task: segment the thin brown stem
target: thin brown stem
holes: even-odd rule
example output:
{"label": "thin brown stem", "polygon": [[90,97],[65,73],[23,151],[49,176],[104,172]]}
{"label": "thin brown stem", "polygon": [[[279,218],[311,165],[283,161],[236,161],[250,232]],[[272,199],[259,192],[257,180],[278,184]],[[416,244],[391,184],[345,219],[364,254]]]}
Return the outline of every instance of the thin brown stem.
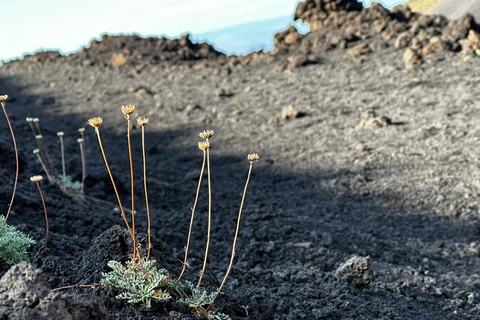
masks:
{"label": "thin brown stem", "polygon": [[194,204],[191,210],[192,212],[190,222],[188,235],[187,239],[187,243],[185,249],[185,256],[182,270],[180,275],[178,279],[179,282],[181,278],[182,277],[187,265],[188,265],[188,259],[187,261],[191,234],[194,219],[195,211],[198,200],[201,184],[204,171],[206,158],[206,153],[204,149],[203,153],[204,153],[202,166],[199,178],[196,195],[195,199]]}
{"label": "thin brown stem", "polygon": [[221,292],[222,289],[231,270],[231,268],[233,264],[234,256],[235,256],[236,244],[238,236],[239,229],[241,217],[242,212],[245,198],[248,185],[250,178],[253,162],[250,162],[250,165],[248,173],[247,179],[244,190],[240,207],[238,217],[235,235],[232,249],[232,253],[229,265],[225,276],[219,288],[218,287],[218,292]]}
{"label": "thin brown stem", "polygon": [[132,238],[134,240],[133,236],[132,231],[128,222],[118,193],[110,168],[107,161],[101,140],[101,138],[100,133],[98,128],[94,128],[97,135],[99,144],[109,176],[111,180],[117,199],[121,211],[121,215],[127,227]]}
{"label": "thin brown stem", "polygon": [[[83,195],[84,198],[92,201],[100,203],[111,206],[115,208],[119,208],[117,204],[107,201],[99,199],[85,195]],[[127,213],[131,213],[130,209],[124,208],[124,211]]]}
{"label": "thin brown stem", "polygon": [[[211,209],[212,205],[211,192],[211,178],[210,169],[209,152],[209,148],[206,149],[207,161],[207,167],[208,189],[209,198],[208,213],[208,224],[207,239],[207,243],[206,245],[204,261],[202,269],[197,287],[201,287],[200,286],[206,267],[207,260],[210,242],[211,224]],[[208,139],[205,140],[208,142]]]}
{"label": "thin brown stem", "polygon": [[148,251],[146,261],[148,261],[150,256],[150,252],[152,247],[151,242],[151,229],[150,212],[148,199],[147,186],[146,162],[145,143],[145,127],[146,126],[142,125],[142,143],[143,163],[144,183],[145,197],[147,214],[148,224]]}
{"label": "thin brown stem", "polygon": [[[133,256],[133,260],[136,261],[137,245],[136,241],[135,228],[135,221],[134,200],[134,186],[133,165],[132,157],[131,140],[131,131],[130,118],[128,115],[127,120],[127,136],[128,144],[129,160],[130,164],[131,184],[131,199],[132,207],[131,205],[132,215],[132,232],[134,249]],[[138,259],[142,258],[139,255]]]}
{"label": "thin brown stem", "polygon": [[39,133],[38,134],[36,133],[31,121],[27,120],[29,124],[31,129],[34,136],[35,138]]}
{"label": "thin brown stem", "polygon": [[1,104],[2,108],[8,124],[12,137],[15,152],[16,164],[16,172],[14,184],[14,188],[13,190],[11,199],[8,208],[5,220],[5,225],[11,211],[11,207],[12,207],[15,196],[17,186],[19,170],[19,165],[18,152],[15,138],[12,127],[7,114],[4,101],[2,101]]}
{"label": "thin brown stem", "polygon": [[68,289],[72,289],[76,287],[83,288],[95,288],[103,286],[102,284],[95,283],[88,285],[68,286],[67,286],[56,288],[50,291],[53,292]]}
{"label": "thin brown stem", "polygon": [[40,187],[39,182],[36,182],[37,187],[39,191],[43,206],[45,215],[46,223],[46,233],[45,246],[47,246],[49,232],[49,228],[47,212],[45,204],[43,195]]}
{"label": "thin brown stem", "polygon": [[82,165],[82,176],[81,187],[80,192],[83,193],[84,191],[84,185],[86,177],[86,166],[85,147],[85,143],[83,138],[81,138],[79,144],[81,157]]}
{"label": "thin brown stem", "polygon": [[38,159],[50,182],[51,182],[51,178],[52,179],[48,170],[45,165],[45,164],[42,159],[40,155],[40,152],[37,148],[35,151],[34,149],[34,154],[36,154]]}
{"label": "thin brown stem", "polygon": [[63,179],[66,180],[66,176],[65,159],[64,148],[63,137],[61,136],[59,136],[61,148],[61,155],[62,167]]}
{"label": "thin brown stem", "polygon": [[41,151],[43,148],[43,152],[45,153],[48,165],[50,166],[50,170],[53,174],[55,178],[58,178],[55,167],[49,155],[48,150],[46,146],[44,139],[43,141],[43,136],[40,129],[38,122],[38,118],[35,118],[34,122],[38,132],[39,137],[40,135],[40,139]]}

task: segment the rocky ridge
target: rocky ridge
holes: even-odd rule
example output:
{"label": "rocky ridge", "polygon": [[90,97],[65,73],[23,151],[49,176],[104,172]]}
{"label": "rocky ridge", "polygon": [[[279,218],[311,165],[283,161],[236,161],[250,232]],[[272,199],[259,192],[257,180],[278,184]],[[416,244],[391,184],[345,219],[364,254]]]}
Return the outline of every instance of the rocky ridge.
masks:
{"label": "rocky ridge", "polygon": [[[158,65],[174,69],[179,66],[200,68],[211,66],[219,67],[226,74],[231,73],[231,67],[235,65],[254,65],[276,63],[275,70],[291,69],[322,62],[321,56],[325,51],[342,50],[346,58],[355,58],[390,47],[405,50],[403,58],[407,69],[415,68],[427,60],[429,55],[436,54],[450,55],[459,51],[468,59],[479,53],[480,39],[479,35],[480,27],[469,13],[464,15],[459,19],[451,21],[440,15],[422,15],[411,11],[408,6],[398,6],[390,11],[377,3],[372,3],[371,8],[365,8],[355,0],[307,0],[298,4],[294,14],[294,20],[302,20],[310,25],[310,32],[304,35],[291,25],[286,29],[274,35],[274,49],[269,52],[254,52],[245,56],[226,56],[207,43],[193,43],[188,33],[177,39],[170,39],[163,37],[150,37],[144,38],[138,35],[120,36],[103,35],[101,40],[92,40],[88,47],[81,48],[78,52],[65,56],[56,51],[39,52],[25,57],[22,63],[42,63],[48,61],[64,62],[86,66],[115,67],[130,67],[135,73],[150,65]],[[6,64],[19,63],[15,61]]]}

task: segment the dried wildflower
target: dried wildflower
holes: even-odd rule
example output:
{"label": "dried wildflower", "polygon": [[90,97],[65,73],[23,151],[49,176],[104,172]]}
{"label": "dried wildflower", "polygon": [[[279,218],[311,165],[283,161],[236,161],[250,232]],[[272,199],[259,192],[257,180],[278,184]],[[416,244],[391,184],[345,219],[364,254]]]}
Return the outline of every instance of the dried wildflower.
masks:
{"label": "dried wildflower", "polygon": [[97,128],[103,123],[103,119],[99,117],[92,117],[94,118],[90,118],[87,122],[89,125],[95,128]]}
{"label": "dried wildflower", "polygon": [[137,119],[137,123],[142,126],[144,126],[148,124],[149,120],[149,118],[144,117],[140,117],[138,118]]}
{"label": "dried wildflower", "polygon": [[250,153],[252,154],[248,154],[247,159],[252,162],[257,161],[259,159],[259,155],[256,153]]}
{"label": "dried wildflower", "polygon": [[230,262],[227,271],[221,284],[217,291],[220,293],[228,277],[232,267],[236,251],[236,247],[240,224],[242,212],[244,204],[247,188],[250,180],[252,168],[253,166],[253,162],[259,159],[259,155],[257,153],[253,153],[248,155],[248,160],[250,160],[250,164],[246,182],[243,193],[239,211],[237,221],[237,225],[232,248],[232,252]]}
{"label": "dried wildflower", "polygon": [[198,145],[199,149],[204,151],[208,149],[210,147],[210,143],[207,141],[201,141],[197,143],[199,144]]}
{"label": "dried wildflower", "polygon": [[[124,117],[127,121],[127,135],[128,149],[130,166],[131,188],[131,199],[132,207],[131,205],[132,217],[132,234],[134,249],[133,256],[133,260],[137,261],[136,250],[138,247],[136,241],[135,231],[134,196],[134,186],[133,163],[132,157],[131,138],[131,123],[130,116],[135,110],[135,105],[127,105],[121,107],[121,110],[124,115]],[[141,263],[140,257],[138,257],[140,262]]]}
{"label": "dried wildflower", "polygon": [[125,105],[127,106],[123,106],[122,105],[121,110],[124,115],[128,115],[132,114],[135,110],[135,105]]}
{"label": "dried wildflower", "polygon": [[57,134],[59,138],[61,147],[61,154],[62,170],[64,182],[66,179],[66,173],[65,158],[64,145],[63,140],[64,132],[62,131],[57,132]]}
{"label": "dried wildflower", "polygon": [[47,212],[44,199],[40,186],[39,182],[43,180],[43,178],[41,175],[38,175],[30,177],[30,180],[35,183],[36,183],[41,199],[43,205],[46,223],[46,232],[45,245],[46,247],[48,242],[49,228]]}
{"label": "dried wildflower", "polygon": [[30,180],[33,182],[39,182],[43,180],[43,177],[40,175],[37,175],[30,177]]}
{"label": "dried wildflower", "polygon": [[8,97],[8,95],[4,95],[0,96],[0,104],[4,113],[12,138],[15,154],[16,168],[15,175],[15,179],[14,186],[11,199],[8,208],[5,220],[5,224],[8,218],[11,211],[11,210],[15,196],[17,186],[19,171],[19,162],[18,151],[14,134],[8,115],[5,106],[5,101]]}
{"label": "dried wildflower", "polygon": [[208,139],[212,137],[213,137],[214,133],[214,131],[212,130],[205,130],[199,134],[200,137],[204,139]]}

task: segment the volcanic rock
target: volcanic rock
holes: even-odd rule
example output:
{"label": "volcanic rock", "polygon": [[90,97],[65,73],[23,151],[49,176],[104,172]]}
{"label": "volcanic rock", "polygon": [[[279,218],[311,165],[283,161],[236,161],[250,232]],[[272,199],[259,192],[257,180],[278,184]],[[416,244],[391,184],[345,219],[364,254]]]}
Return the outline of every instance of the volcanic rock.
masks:
{"label": "volcanic rock", "polygon": [[337,279],[345,281],[357,289],[361,289],[368,285],[372,281],[374,277],[373,271],[370,268],[370,257],[361,257],[355,255],[342,264],[334,271],[334,275]]}

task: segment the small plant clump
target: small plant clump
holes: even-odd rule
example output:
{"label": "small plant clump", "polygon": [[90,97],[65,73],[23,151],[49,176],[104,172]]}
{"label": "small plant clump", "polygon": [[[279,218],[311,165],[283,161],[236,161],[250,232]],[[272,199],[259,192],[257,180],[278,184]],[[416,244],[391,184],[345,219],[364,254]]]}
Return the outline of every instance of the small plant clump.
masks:
{"label": "small plant clump", "polygon": [[123,291],[116,298],[123,299],[130,303],[141,303],[148,310],[151,306],[151,300],[163,302],[171,299],[170,291],[181,291],[181,285],[178,281],[172,280],[166,269],[161,269],[157,270],[155,260],[143,261],[141,269],[133,260],[127,261],[124,267],[120,262],[114,261],[108,262],[108,266],[114,271],[102,274],[103,278],[101,282],[103,284],[110,285]]}
{"label": "small plant clump", "polygon": [[7,225],[5,217],[2,215],[0,215],[0,259],[8,264],[16,264],[28,260],[26,250],[32,245],[36,243],[30,236],[26,235],[19,231],[13,226]]}

